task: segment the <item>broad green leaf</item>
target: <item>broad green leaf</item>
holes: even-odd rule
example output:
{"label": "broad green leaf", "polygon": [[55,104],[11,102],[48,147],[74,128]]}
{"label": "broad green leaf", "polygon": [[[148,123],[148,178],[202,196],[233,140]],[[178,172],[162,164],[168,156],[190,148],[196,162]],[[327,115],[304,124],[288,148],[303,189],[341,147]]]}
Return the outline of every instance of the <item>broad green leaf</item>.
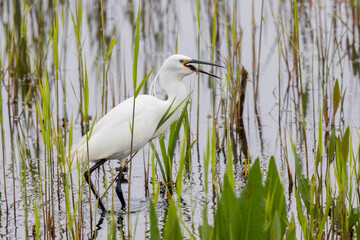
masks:
{"label": "broad green leaf", "polygon": [[199,231],[200,239],[209,240],[215,239],[214,238],[214,227],[210,226],[208,223],[208,217],[207,210],[208,210],[207,206],[207,202],[205,202],[202,214],[203,218],[203,224],[199,226],[198,231]]}
{"label": "broad green leaf", "polygon": [[264,239],[265,209],[265,196],[264,187],[262,183],[262,176],[260,166],[260,162],[258,158],[254,163],[250,170],[249,175],[248,181],[242,191],[240,197],[238,201],[240,205],[240,210],[238,214],[241,218],[241,225],[236,227],[240,233],[241,239]]}
{"label": "broad green leaf", "polygon": [[356,207],[358,208],[352,208],[350,211],[350,215],[348,219],[348,225],[349,223],[348,229],[351,230],[355,225],[356,224],[360,222],[359,220],[360,218],[360,207]]}
{"label": "broad green leaf", "polygon": [[239,214],[240,210],[240,206],[237,200],[234,192],[229,181],[227,172],[224,177],[224,182],[222,194],[220,200],[218,201],[218,205],[217,210],[215,214],[215,225],[214,229],[216,237],[216,239],[240,239],[240,233],[238,226],[245,224],[244,219],[241,219]]}
{"label": "broad green leaf", "polygon": [[358,221],[355,226],[355,228],[356,236],[360,236],[360,221]]}
{"label": "broad green leaf", "polygon": [[160,240],[160,232],[158,226],[158,220],[157,215],[156,213],[154,204],[152,200],[150,200],[150,238],[153,240]]}
{"label": "broad green leaf", "polygon": [[[284,190],[281,182],[279,176],[274,157],[272,156],[269,164],[267,177],[265,183],[266,212],[266,225],[270,224],[269,228],[266,232],[267,239],[272,239],[273,231],[279,227],[279,232],[278,234],[282,237],[286,231],[287,221],[286,200],[285,202]],[[279,226],[271,226],[274,224],[278,224],[276,221],[280,220],[279,222]],[[279,219],[274,219],[276,213]]]}
{"label": "broad green leaf", "polygon": [[171,240],[183,240],[183,237],[181,231],[180,220],[178,219],[176,206],[173,200],[171,198],[170,203],[170,205],[167,216],[165,226],[164,235],[164,239]]}
{"label": "broad green leaf", "polygon": [[283,234],[281,229],[281,225],[280,221],[281,221],[277,211],[275,211],[272,218],[270,228],[267,235],[267,239],[278,240],[282,239]]}

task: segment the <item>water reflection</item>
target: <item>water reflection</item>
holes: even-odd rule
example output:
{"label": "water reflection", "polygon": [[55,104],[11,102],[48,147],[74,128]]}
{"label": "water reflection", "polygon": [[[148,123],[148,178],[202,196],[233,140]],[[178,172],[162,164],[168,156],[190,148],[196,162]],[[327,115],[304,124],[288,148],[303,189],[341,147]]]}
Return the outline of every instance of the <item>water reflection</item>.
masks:
{"label": "water reflection", "polygon": [[[156,73],[165,57],[177,51],[198,58],[222,62],[230,69],[221,73],[223,79],[219,82],[201,78],[197,87],[193,78],[186,79],[187,88],[193,91],[193,101],[186,128],[187,150],[196,138],[197,142],[186,162],[185,173],[186,189],[179,199],[184,223],[196,230],[201,220],[200,213],[207,198],[204,193],[205,185],[211,186],[208,205],[214,215],[218,193],[212,181],[204,182],[204,163],[208,133],[215,129],[217,149],[216,155],[215,184],[221,185],[227,166],[227,139],[229,135],[233,154],[234,172],[239,190],[244,180],[244,159],[260,157],[265,166],[270,155],[274,155],[281,168],[284,182],[288,184],[288,211],[293,210],[294,197],[292,191],[293,161],[288,137],[291,136],[303,159],[312,159],[317,139],[314,129],[317,128],[320,109],[323,114],[325,144],[330,140],[331,127],[339,128],[359,119],[359,110],[351,108],[351,114],[345,108],[360,96],[356,83],[360,75],[359,27],[354,10],[347,1],[343,2],[345,14],[337,1],[331,1],[330,8],[325,8],[325,2],[299,2],[300,38],[296,39],[292,6],[290,2],[271,1],[265,4],[263,17],[260,13],[261,1],[218,1],[214,20],[214,1],[199,0],[199,30],[195,3],[190,1],[141,1],[141,34],[138,72],[140,80],[154,67]],[[66,152],[71,141],[75,143],[91,124],[125,98],[133,95],[132,78],[132,63],[138,2],[132,1],[121,3],[109,0],[83,2],[82,13],[82,33],[78,44],[73,28],[78,22],[80,1],[49,1],[29,2],[24,7],[23,1],[0,1],[0,47],[1,95],[2,158],[0,180],[0,235],[9,238],[35,237],[35,199],[38,208],[41,237],[65,238],[71,236],[67,227],[67,216],[57,216],[66,209],[58,165],[62,151]],[[152,188],[144,184],[144,161],[136,159],[133,164],[141,164],[133,172],[135,181],[140,179],[130,195],[139,195],[134,201],[130,222],[123,214],[115,215],[115,223],[108,216],[92,211],[98,222],[75,220],[82,227],[81,236],[103,239],[107,234],[107,229],[114,224],[123,237],[127,237],[128,225],[134,226],[139,212],[138,237],[149,237],[148,208],[146,204],[153,195]],[[351,98],[344,98],[345,111],[333,118],[333,84],[337,78],[345,89],[349,89]],[[162,190],[157,207],[161,231],[163,235],[169,206],[166,193]],[[85,61],[89,83],[89,109],[90,125],[86,126],[79,106],[84,106]],[[79,219],[90,219],[87,188],[82,202],[77,203],[84,208]],[[58,48],[59,74],[55,66],[54,23],[58,23]],[[48,80],[50,101],[45,103],[39,86],[44,85]],[[105,60],[110,43],[116,37],[116,44],[109,60]],[[99,185],[106,185],[108,180],[105,176],[98,179]],[[245,69],[250,70],[251,79],[241,75]],[[74,176],[73,185],[81,185],[80,179]],[[198,86],[200,95],[199,110],[196,102]],[[151,159],[150,151],[144,150],[145,158]],[[45,113],[50,117],[50,122],[42,121]],[[300,47],[299,53],[293,48],[298,42]],[[80,192],[75,191],[73,198],[78,199]],[[144,85],[144,92],[148,91],[150,83]],[[60,149],[60,139],[67,149]],[[71,125],[74,130],[70,139]],[[151,174],[148,166],[147,177]],[[214,32],[215,18],[217,28]]]}

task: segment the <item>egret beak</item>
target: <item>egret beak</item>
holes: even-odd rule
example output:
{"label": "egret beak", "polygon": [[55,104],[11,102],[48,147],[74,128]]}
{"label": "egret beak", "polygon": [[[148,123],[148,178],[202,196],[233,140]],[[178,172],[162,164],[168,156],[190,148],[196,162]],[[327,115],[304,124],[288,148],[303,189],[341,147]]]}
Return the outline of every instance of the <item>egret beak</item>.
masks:
{"label": "egret beak", "polygon": [[187,62],[183,65],[189,68],[193,71],[199,73],[203,73],[209,75],[213,77],[221,79],[220,78],[220,77],[195,67],[195,66],[190,64],[190,63],[197,64],[209,65],[223,68],[226,68],[220,65],[203,61],[200,61],[198,60],[193,59]]}

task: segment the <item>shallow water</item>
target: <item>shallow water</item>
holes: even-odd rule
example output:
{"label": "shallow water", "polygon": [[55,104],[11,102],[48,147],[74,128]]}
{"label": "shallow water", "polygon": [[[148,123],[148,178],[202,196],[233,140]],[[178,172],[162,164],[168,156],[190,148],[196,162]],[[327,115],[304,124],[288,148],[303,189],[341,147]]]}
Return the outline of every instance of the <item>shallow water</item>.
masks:
{"label": "shallow water", "polygon": [[[293,57],[292,45],[283,29],[292,37],[294,33],[292,9],[288,2],[279,7],[279,1],[264,1],[263,14],[261,19],[261,0],[251,1],[218,1],[218,35],[216,47],[216,62],[226,65],[232,44],[227,41],[225,23],[232,27],[232,18],[235,17],[236,36],[241,39],[241,59],[237,61],[249,72],[243,119],[243,129],[235,133],[236,153],[234,167],[238,190],[244,183],[244,160],[247,154],[243,149],[247,149],[251,161],[259,157],[265,171],[270,156],[274,155],[286,187],[289,181],[285,159],[289,159],[290,170],[294,173],[294,163],[290,145],[290,137],[296,145],[306,171],[306,147],[309,160],[308,172],[312,173],[314,166],[313,160],[316,150],[319,113],[324,107],[324,92],[328,93],[328,107],[332,107],[331,93],[337,78],[343,93],[346,89],[342,112],[336,114],[335,125],[340,133],[349,125],[355,134],[360,125],[360,99],[359,79],[360,73],[359,44],[359,32],[351,16],[351,10],[348,2],[326,1],[299,4],[300,57],[302,65],[303,90],[306,96],[306,146],[301,129],[303,125],[299,109],[300,97]],[[7,1],[0,4],[0,52],[3,78],[1,83],[2,103],[3,136],[1,152],[5,165],[1,164],[0,189],[5,189],[4,178],[6,182],[7,199],[9,208],[7,213],[4,191],[0,191],[0,237],[23,239],[34,234],[34,200],[39,204],[44,197],[47,204],[42,207],[44,212],[51,212],[53,216],[53,237],[62,238],[67,235],[64,193],[55,174],[53,194],[46,192],[39,194],[40,180],[45,184],[45,158],[49,160],[42,140],[36,113],[36,100],[40,94],[29,90],[39,79],[36,69],[36,62],[41,60],[49,75],[53,113],[56,114],[56,96],[60,104],[58,109],[59,123],[53,122],[63,132],[68,131],[72,116],[74,121],[73,144],[80,139],[82,130],[78,99],[80,99],[78,47],[70,12],[75,14],[76,4],[60,1],[58,8],[60,26],[59,31],[59,92],[57,96],[52,44],[47,49],[46,44],[52,28],[53,7],[46,2],[43,6],[44,23],[43,28],[45,40],[42,59],[37,48],[40,7],[40,3],[33,5],[26,22],[27,30],[27,49],[29,69],[24,74],[11,72],[6,31],[8,26],[18,29],[13,1]],[[115,35],[117,40],[107,74],[107,103],[102,105],[103,73],[101,11],[98,1],[83,2],[83,20],[81,41],[83,58],[86,62],[89,80],[89,113],[92,122],[128,96],[133,96],[132,75],[134,33],[138,3],[104,1],[105,37],[108,44]],[[195,1],[143,1],[138,72],[140,81],[154,66],[153,78],[164,60],[176,50],[180,53],[198,59],[208,61],[212,59],[212,40],[213,2],[200,1],[200,17],[201,21],[199,47]],[[212,213],[216,197],[212,192],[206,197],[203,186],[208,183],[211,189],[212,182],[204,183],[204,162],[208,132],[213,128],[214,108],[219,109],[220,100],[225,97],[227,70],[214,70],[223,80],[210,79],[200,75],[199,139],[192,151],[191,171],[186,173],[181,202],[183,218],[189,229],[196,229],[201,223],[202,205],[207,198]],[[82,208],[83,226],[81,235],[84,239],[96,236],[101,239],[106,237],[113,222],[128,235],[129,223],[134,238],[141,239],[149,236],[149,197],[153,194],[150,173],[149,193],[145,187],[144,168],[151,164],[150,147],[145,147],[143,152],[136,155],[132,164],[130,221],[125,214],[117,214],[114,220],[109,214],[104,217],[98,212],[90,211],[88,187],[84,183]],[[196,141],[197,125],[197,76],[191,75],[183,80],[188,90],[192,92],[192,103],[190,107],[191,139]],[[103,192],[114,176],[117,161],[105,164],[104,171],[93,175],[98,189]],[[162,193],[157,206],[160,227],[164,226],[168,205],[166,195]],[[111,188],[107,194],[107,207],[120,211],[120,203]],[[220,150],[218,154],[217,175],[220,181],[226,169],[226,160]],[[222,111],[216,113],[218,131],[221,138],[224,134],[224,116]],[[288,209],[293,213],[294,193],[288,192]],[[44,238],[50,237],[41,216],[41,233]],[[179,141],[174,167],[177,174],[181,142]],[[259,71],[258,97],[256,105],[254,98],[258,67]],[[128,184],[122,184],[126,200],[128,195]],[[55,150],[52,156],[55,173],[57,156]],[[159,97],[165,98],[164,93],[157,87]],[[358,146],[358,137],[354,136],[353,145]],[[79,182],[79,177],[74,173],[74,182]],[[78,187],[73,198],[78,199]],[[145,87],[146,92],[150,86],[150,80]],[[331,127],[323,125],[324,132]],[[66,130],[60,127],[67,122]],[[95,202],[92,195],[93,207]],[[48,210],[51,205],[54,209]]]}

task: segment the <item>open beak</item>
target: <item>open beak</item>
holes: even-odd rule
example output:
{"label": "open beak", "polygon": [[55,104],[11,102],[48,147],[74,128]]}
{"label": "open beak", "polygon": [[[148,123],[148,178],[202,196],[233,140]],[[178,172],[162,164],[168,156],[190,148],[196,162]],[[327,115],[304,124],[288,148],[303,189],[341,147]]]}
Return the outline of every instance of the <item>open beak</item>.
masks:
{"label": "open beak", "polygon": [[195,66],[191,64],[198,64],[209,65],[224,68],[226,68],[222,66],[217,64],[201,61],[193,59],[184,64],[184,66],[188,67],[190,69],[195,72],[199,73],[203,73],[209,75],[213,77],[221,79],[220,78],[220,77],[195,67]]}

